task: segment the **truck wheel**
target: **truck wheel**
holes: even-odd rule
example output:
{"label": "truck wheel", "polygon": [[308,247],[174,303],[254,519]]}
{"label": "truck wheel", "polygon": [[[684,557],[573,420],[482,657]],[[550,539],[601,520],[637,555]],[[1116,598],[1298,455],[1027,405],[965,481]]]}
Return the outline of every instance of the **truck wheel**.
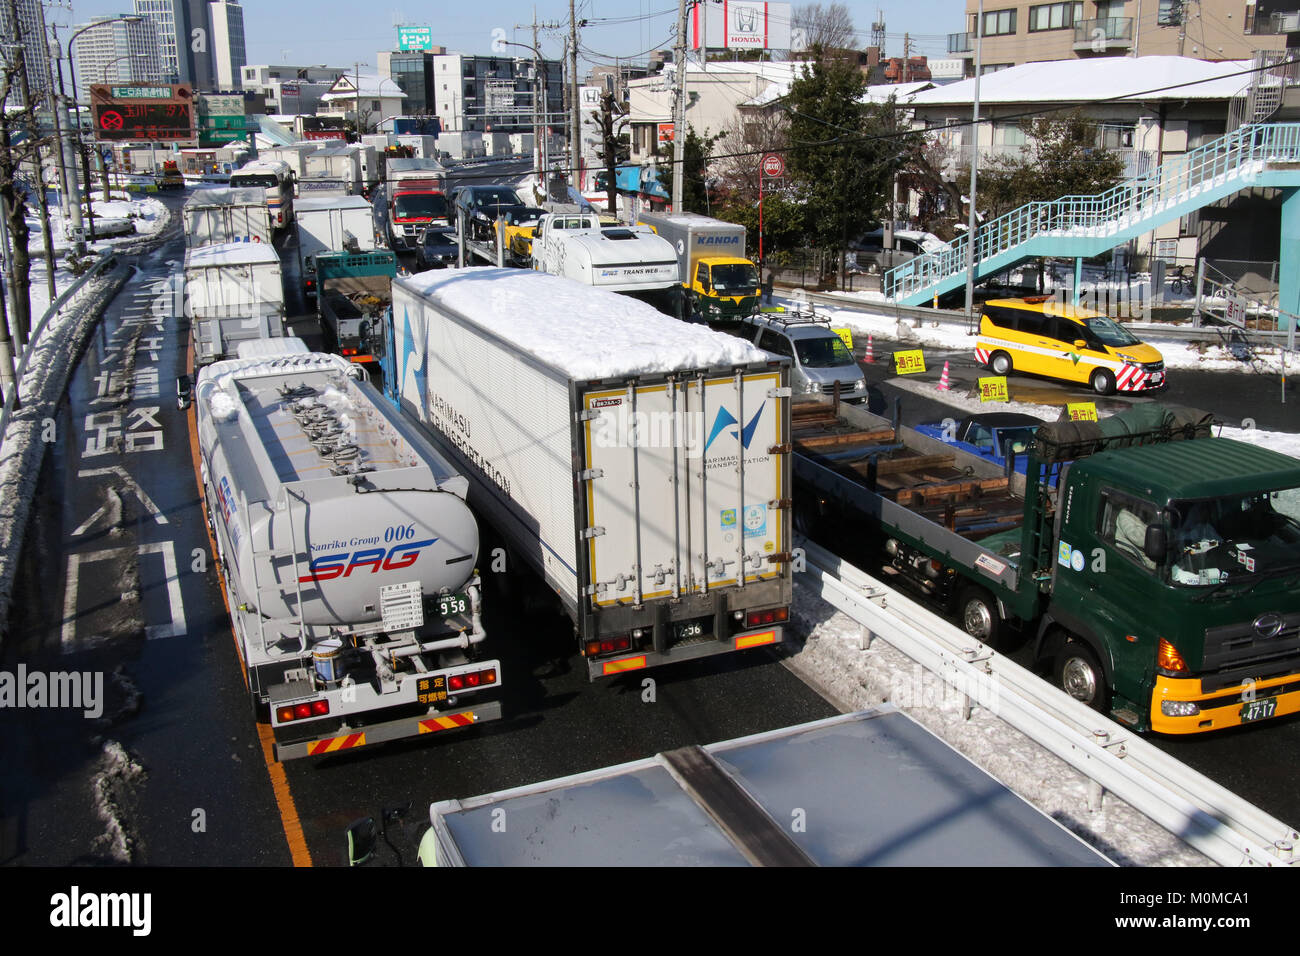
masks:
{"label": "truck wheel", "polygon": [[1090,378],[1090,384],[1094,392],[1100,395],[1110,395],[1115,389],[1115,378],[1108,370],[1102,369],[1096,369],[1092,374]]}
{"label": "truck wheel", "polygon": [[990,359],[989,364],[989,368],[996,374],[1003,377],[1012,371],[1012,361],[1010,357],[1007,353],[999,351],[994,353]]}
{"label": "truck wheel", "polygon": [[1075,699],[1102,713],[1110,713],[1110,691],[1105,673],[1096,655],[1089,646],[1076,639],[1068,639],[1057,653],[1054,668],[1055,681],[1065,692]]}
{"label": "truck wheel", "polygon": [[963,629],[971,636],[982,642],[995,647],[1003,627],[996,601],[988,591],[979,586],[969,586],[961,591],[957,603],[958,620]]}

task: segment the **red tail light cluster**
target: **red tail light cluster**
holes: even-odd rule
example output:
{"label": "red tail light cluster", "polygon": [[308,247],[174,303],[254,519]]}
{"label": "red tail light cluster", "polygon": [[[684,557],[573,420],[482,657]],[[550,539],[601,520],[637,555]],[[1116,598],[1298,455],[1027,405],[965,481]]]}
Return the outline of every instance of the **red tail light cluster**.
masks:
{"label": "red tail light cluster", "polygon": [[448,678],[448,691],[460,691],[476,689],[496,684],[498,679],[497,671],[493,668],[480,671],[454,675]]}
{"label": "red tail light cluster", "polygon": [[589,657],[630,650],[632,646],[632,641],[630,637],[621,637],[587,641],[585,647],[585,655]]}
{"label": "red tail light cluster", "polygon": [[748,612],[746,616],[746,627],[755,627],[786,622],[788,618],[788,607],[777,608]]}
{"label": "red tail light cluster", "polygon": [[281,723],[289,722],[296,720],[329,715],[329,702],[326,698],[315,701],[280,707],[276,711],[277,721]]}
{"label": "red tail light cluster", "polygon": [[358,354],[358,349],[343,348],[341,350],[341,354],[346,357],[347,356],[354,356]]}

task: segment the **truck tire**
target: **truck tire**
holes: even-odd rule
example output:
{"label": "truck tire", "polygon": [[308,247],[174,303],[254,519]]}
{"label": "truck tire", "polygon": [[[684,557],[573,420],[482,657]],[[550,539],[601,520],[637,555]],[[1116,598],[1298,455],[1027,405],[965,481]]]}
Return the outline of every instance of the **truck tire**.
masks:
{"label": "truck tire", "polygon": [[1094,371],[1090,377],[1090,385],[1094,392],[1100,395],[1109,395],[1115,391],[1115,378],[1113,374],[1107,370],[1098,368]]}
{"label": "truck tire", "polygon": [[1097,656],[1087,644],[1072,638],[1066,640],[1056,654],[1053,671],[1056,684],[1073,698],[1104,714],[1110,713],[1110,691],[1107,676]]}
{"label": "truck tire", "polygon": [[1004,376],[1010,373],[1013,367],[1012,361],[1009,355],[1001,350],[993,354],[990,358],[988,366],[996,375]]}
{"label": "truck tire", "polygon": [[996,600],[986,589],[973,585],[965,588],[960,592],[957,603],[957,619],[959,624],[966,633],[985,644],[996,647],[1002,631],[1002,624]]}

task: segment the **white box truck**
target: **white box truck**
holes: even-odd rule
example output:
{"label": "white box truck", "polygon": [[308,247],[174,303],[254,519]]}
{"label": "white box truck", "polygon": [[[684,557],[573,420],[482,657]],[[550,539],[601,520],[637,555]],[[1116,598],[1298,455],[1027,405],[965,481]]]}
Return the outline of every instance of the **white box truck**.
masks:
{"label": "white box truck", "polygon": [[647,225],[671,243],[677,252],[683,291],[692,312],[705,320],[724,321],[741,320],[760,311],[761,283],[758,268],[745,256],[746,230],[744,226],[692,213],[666,213],[644,212],[639,217],[640,223]]}
{"label": "white box truck", "polygon": [[565,277],[586,284],[640,298],[669,315],[678,316],[681,298],[678,260],[672,244],[645,226],[620,226],[602,227],[598,214],[549,213],[540,217],[532,232],[531,245],[531,265],[535,270]]}
{"label": "white box truck", "polygon": [[790,417],[789,364],[738,338],[677,321],[636,300],[547,274],[512,268],[443,269],[395,279],[384,378],[391,398],[426,431],[471,482],[470,503],[502,534],[515,561],[531,567],[557,595],[571,619],[591,679],[672,662],[782,642],[791,600]]}
{"label": "white box truck", "polygon": [[[1071,832],[1005,786],[922,725],[887,703],[867,710],[731,740],[662,752],[653,757],[468,799],[439,801],[430,806],[431,825],[421,840],[418,858],[423,866],[641,866],[995,866],[1106,867],[1114,864]],[[363,863],[377,845],[372,819],[350,826],[350,863]]]}
{"label": "white box truck", "polygon": [[278,338],[284,336],[285,300],[280,262],[275,249],[268,243],[233,242],[192,248],[187,251],[184,268],[185,311],[192,323],[196,367],[234,356],[239,342],[250,339]]}
{"label": "white box truck", "polygon": [[299,199],[296,203],[299,272],[305,294],[309,297],[316,295],[317,283],[315,258],[318,254],[330,252],[366,252],[375,249],[375,231],[371,204],[360,196],[340,196],[320,197],[312,196]]}
{"label": "white box truck", "polygon": [[272,240],[264,193],[262,189],[206,189],[195,192],[186,202],[183,208],[183,215],[186,247],[242,241],[268,243]]}
{"label": "white box truck", "polygon": [[269,717],[277,760],[329,753],[491,721],[501,715],[499,661],[478,659],[483,640],[477,571],[478,526],[464,499],[467,483],[373,388],[356,378],[360,369],[335,355],[281,354],[225,361],[205,367],[198,376],[196,407],[204,506],[216,544],[236,641],[255,715]]}

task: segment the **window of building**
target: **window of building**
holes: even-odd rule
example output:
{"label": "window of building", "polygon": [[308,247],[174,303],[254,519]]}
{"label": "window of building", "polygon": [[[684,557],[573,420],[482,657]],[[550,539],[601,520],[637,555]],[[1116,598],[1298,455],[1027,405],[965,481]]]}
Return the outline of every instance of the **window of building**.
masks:
{"label": "window of building", "polygon": [[992,36],[1012,34],[1016,33],[1016,9],[1006,9],[1005,10],[989,11],[984,13],[983,36]]}
{"label": "window of building", "polygon": [[1157,239],[1155,243],[1154,253],[1156,258],[1171,264],[1175,262],[1177,254],[1178,243],[1178,239]]}
{"label": "window of building", "polygon": [[1183,21],[1183,5],[1182,0],[1159,0],[1157,15],[1157,25],[1164,26],[1180,25]]}
{"label": "window of building", "polygon": [[1027,139],[1024,129],[1016,122],[998,122],[994,126],[995,143],[1006,146],[1027,146]]}
{"label": "window of building", "polygon": [[1028,28],[1030,32],[1071,28],[1074,23],[1083,19],[1083,2],[1064,2],[1030,6],[1029,11],[1029,24]]}
{"label": "window of building", "polygon": [[982,64],[982,74],[988,74],[1011,68],[1015,64],[1009,63],[998,63],[994,64]]}
{"label": "window of building", "polygon": [[1107,19],[1118,18],[1124,16],[1125,0],[1097,0],[1096,5],[1096,19]]}

